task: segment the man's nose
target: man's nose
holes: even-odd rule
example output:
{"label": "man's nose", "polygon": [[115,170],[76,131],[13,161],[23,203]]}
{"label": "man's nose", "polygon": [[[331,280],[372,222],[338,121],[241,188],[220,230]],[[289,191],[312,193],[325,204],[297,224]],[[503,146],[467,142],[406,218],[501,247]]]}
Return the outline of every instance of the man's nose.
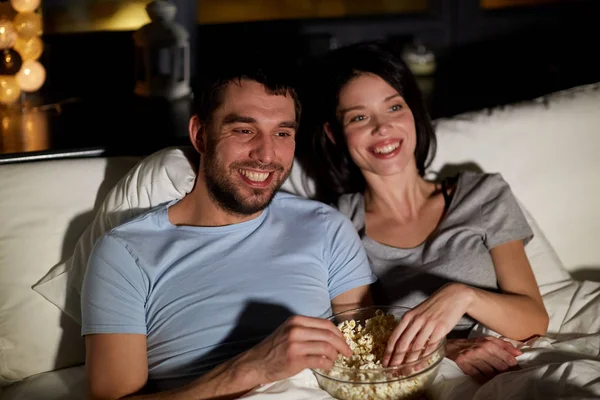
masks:
{"label": "man's nose", "polygon": [[268,164],[274,161],[275,155],[275,149],[274,138],[272,135],[264,133],[260,133],[253,138],[252,144],[252,148],[250,152],[250,158],[263,164]]}

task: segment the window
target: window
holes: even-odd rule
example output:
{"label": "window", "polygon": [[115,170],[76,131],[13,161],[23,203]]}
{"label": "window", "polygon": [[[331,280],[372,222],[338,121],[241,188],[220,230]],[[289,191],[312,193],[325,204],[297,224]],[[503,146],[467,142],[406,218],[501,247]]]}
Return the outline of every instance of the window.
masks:
{"label": "window", "polygon": [[150,21],[146,12],[145,7],[150,0],[82,0],[75,1],[65,0],[43,0],[44,31],[48,33],[63,33],[97,31],[121,31],[136,30]]}
{"label": "window", "polygon": [[296,0],[197,0],[198,22],[202,24],[211,24],[270,20],[293,19],[331,18],[393,14],[420,13],[428,10],[428,0]]}
{"label": "window", "polygon": [[495,9],[511,7],[526,6],[538,5],[545,4],[553,3],[566,2],[570,0],[480,0],[480,4],[482,8],[489,9]]}

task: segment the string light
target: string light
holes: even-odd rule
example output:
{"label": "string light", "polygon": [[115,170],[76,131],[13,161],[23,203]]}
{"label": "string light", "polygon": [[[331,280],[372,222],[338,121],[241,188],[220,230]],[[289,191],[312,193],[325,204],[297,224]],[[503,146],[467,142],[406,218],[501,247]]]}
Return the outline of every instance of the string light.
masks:
{"label": "string light", "polygon": [[18,35],[13,26],[12,22],[5,19],[0,19],[0,50],[10,48],[14,45],[18,37]]}
{"label": "string light", "polygon": [[27,92],[34,92],[40,89],[43,84],[44,84],[46,76],[46,72],[43,66],[38,61],[30,60],[23,63],[23,65],[20,70],[16,75],[16,79],[19,86],[22,91]]}
{"label": "string light", "polygon": [[38,91],[46,81],[46,71],[43,65],[38,61],[44,51],[44,44],[40,37],[42,33],[42,18],[38,10],[41,4],[41,0],[1,0],[0,17],[0,104],[11,104],[23,99],[21,96],[23,92],[30,93]]}
{"label": "string light", "polygon": [[34,11],[38,8],[40,4],[40,0],[11,0],[10,2],[12,6],[16,11],[21,13],[24,12],[30,12]]}
{"label": "string light", "polygon": [[21,92],[19,85],[16,80],[16,78],[12,76],[5,76],[0,76],[0,103],[6,104],[10,104],[15,102],[19,99]]}

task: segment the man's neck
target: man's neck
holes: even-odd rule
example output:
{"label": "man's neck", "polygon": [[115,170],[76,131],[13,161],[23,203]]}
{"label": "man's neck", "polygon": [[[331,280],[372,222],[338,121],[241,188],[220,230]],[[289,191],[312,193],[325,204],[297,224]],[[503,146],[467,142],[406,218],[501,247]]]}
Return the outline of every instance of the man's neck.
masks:
{"label": "man's neck", "polygon": [[193,190],[189,193],[179,202],[169,208],[168,213],[169,222],[174,225],[198,226],[203,227],[225,226],[240,223],[254,219],[261,215],[262,211],[249,215],[243,215],[231,212],[221,207],[209,193],[204,180],[198,176]]}

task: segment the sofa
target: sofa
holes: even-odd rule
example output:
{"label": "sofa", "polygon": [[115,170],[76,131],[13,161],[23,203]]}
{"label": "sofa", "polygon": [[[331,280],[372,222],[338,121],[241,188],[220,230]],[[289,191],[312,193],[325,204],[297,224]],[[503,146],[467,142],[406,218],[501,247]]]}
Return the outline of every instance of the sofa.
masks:
{"label": "sofa", "polygon": [[[84,399],[84,343],[80,335],[77,283],[83,275],[72,266],[83,263],[96,238],[108,229],[159,203],[185,195],[193,185],[196,161],[190,148],[178,147],[163,150],[143,159],[136,157],[103,157],[0,164],[0,346],[0,399]],[[600,360],[600,282],[600,127],[600,82],[549,94],[536,99],[463,114],[434,121],[439,144],[437,156],[428,171],[430,177],[452,174],[459,170],[470,169],[501,173],[511,186],[535,232],[535,238],[526,249],[550,315],[550,327],[542,347],[569,342],[569,349],[585,354],[585,360]],[[313,185],[296,162],[292,173],[282,190],[310,197]],[[470,398],[496,398],[499,388],[507,389],[502,381],[483,395],[480,387],[471,388]],[[447,399],[454,392],[446,386],[431,397]],[[580,384],[600,393],[599,383],[591,379]],[[593,338],[574,345],[572,339]],[[479,334],[494,334],[480,326]],[[558,380],[569,380],[572,376],[563,374]],[[294,398],[315,398],[305,394]],[[446,379],[439,387],[443,387],[452,379]]]}

